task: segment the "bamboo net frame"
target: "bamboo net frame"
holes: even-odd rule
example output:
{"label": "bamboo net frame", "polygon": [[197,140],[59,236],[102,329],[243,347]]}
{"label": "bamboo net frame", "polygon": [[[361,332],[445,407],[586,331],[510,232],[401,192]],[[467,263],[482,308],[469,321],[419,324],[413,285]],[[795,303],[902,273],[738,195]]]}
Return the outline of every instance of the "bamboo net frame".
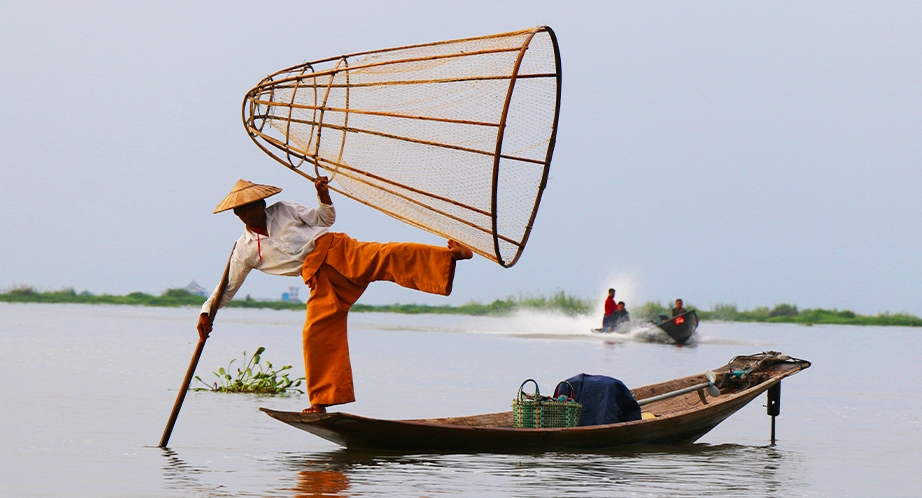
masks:
{"label": "bamboo net frame", "polygon": [[268,76],[246,94],[243,104],[243,124],[254,142],[271,157],[310,181],[324,174],[331,178],[330,189],[409,224],[468,245],[475,252],[508,268],[518,261],[530,235],[547,179],[556,138],[560,101],[561,65],[557,39],[551,28],[544,26],[520,31],[356,53],[295,65]]}

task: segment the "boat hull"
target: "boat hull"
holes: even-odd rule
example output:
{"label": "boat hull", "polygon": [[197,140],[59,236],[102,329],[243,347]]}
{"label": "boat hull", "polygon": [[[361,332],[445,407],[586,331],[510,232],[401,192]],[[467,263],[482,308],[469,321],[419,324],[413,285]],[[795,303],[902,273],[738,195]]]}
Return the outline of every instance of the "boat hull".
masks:
{"label": "boat hull", "polygon": [[664,315],[660,315],[662,321],[656,325],[669,335],[677,344],[685,344],[690,338],[695,331],[698,325],[698,319],[696,311],[692,310],[676,317],[670,318]]}
{"label": "boat hull", "polygon": [[[677,445],[692,443],[782,379],[810,366],[808,362],[776,364],[767,380],[736,392],[710,399],[693,392],[679,398],[662,402],[662,414],[651,419],[605,425],[569,428],[521,429],[511,427],[512,413],[507,412],[465,417],[416,420],[379,420],[343,413],[307,414],[260,409],[272,417],[334,443],[350,448],[396,451],[461,452],[547,451],[554,450],[575,451],[600,450],[638,444]],[[640,399],[702,380],[700,375],[636,389],[634,394]],[[667,406],[686,406],[691,404],[691,408],[675,411]],[[657,411],[655,402],[644,408]]]}

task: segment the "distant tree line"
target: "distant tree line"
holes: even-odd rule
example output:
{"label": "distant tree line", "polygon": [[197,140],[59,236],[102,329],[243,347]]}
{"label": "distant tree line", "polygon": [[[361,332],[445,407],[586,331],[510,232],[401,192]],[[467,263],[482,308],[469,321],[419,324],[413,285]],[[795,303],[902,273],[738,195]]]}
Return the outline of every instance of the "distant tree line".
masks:
{"label": "distant tree line", "polygon": [[[350,310],[354,312],[384,312],[410,314],[447,314],[485,316],[505,316],[520,310],[553,311],[569,316],[587,316],[595,312],[594,300],[574,296],[559,290],[549,295],[519,294],[485,304],[473,301],[459,306],[443,305],[401,304],[372,305],[357,303]],[[688,304],[685,309],[695,309],[700,319],[706,321],[758,322],[782,323],[897,326],[922,326],[922,318],[905,313],[882,313],[875,316],[864,316],[848,310],[807,309],[801,310],[794,304],[779,304],[772,308],[760,307],[747,311],[740,311],[735,304],[717,304],[710,310],[702,310]],[[54,291],[39,291],[31,287],[17,287],[0,294],[0,302],[107,304],[170,307],[190,306],[201,307],[207,298],[179,288],[166,290],[158,296],[137,292],[124,295],[93,294],[86,291],[78,293],[72,288]],[[242,308],[304,309],[304,303],[284,301],[265,301],[253,299],[248,295],[241,299],[234,299],[226,306]],[[669,315],[672,309],[653,301],[629,309],[633,319],[641,319],[659,314]]]}
{"label": "distant tree line", "polygon": [[[849,310],[825,309],[821,308],[798,310],[798,306],[784,303],[771,308],[760,307],[747,311],[739,311],[736,304],[717,304],[710,310],[702,310],[686,304],[685,309],[695,309],[700,320],[707,321],[794,323],[807,325],[822,324],[897,326],[922,326],[922,318],[905,313],[891,314],[887,312],[873,316],[859,315]],[[656,314],[670,314],[671,310],[657,302],[649,302],[631,312],[639,317],[650,316]]]}
{"label": "distant tree line", "polygon": [[[439,305],[403,304],[371,305],[356,303],[350,310],[357,312],[388,312],[410,314],[452,314],[475,315],[505,315],[520,309],[553,310],[572,316],[584,315],[592,313],[592,304],[588,301],[559,291],[548,296],[521,294],[487,304],[472,302],[459,306]],[[72,288],[55,291],[42,292],[30,287],[18,287],[0,294],[0,302],[74,303],[85,304],[112,304],[169,307],[190,306],[201,307],[207,298],[180,288],[166,290],[159,297],[137,291],[126,295],[93,294],[86,291],[78,293]],[[227,307],[285,309],[304,309],[305,303],[282,301],[266,301],[253,299],[248,295],[242,299],[234,299],[228,303]]]}

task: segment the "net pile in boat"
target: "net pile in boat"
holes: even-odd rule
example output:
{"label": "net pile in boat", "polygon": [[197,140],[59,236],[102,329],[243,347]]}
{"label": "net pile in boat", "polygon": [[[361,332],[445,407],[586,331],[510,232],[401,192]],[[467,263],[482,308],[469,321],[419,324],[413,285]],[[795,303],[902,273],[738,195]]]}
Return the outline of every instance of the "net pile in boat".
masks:
{"label": "net pile in boat", "polygon": [[554,32],[547,26],[522,31],[351,54],[302,64],[271,74],[246,94],[243,106],[244,125],[256,144],[272,157],[310,180],[322,174],[331,177],[331,189],[405,222],[444,237],[460,241],[479,254],[509,268],[519,259],[529,236],[546,183],[556,135],[561,79],[559,53]]}
{"label": "net pile in boat", "polygon": [[736,383],[757,384],[769,379],[771,375],[767,370],[771,367],[780,363],[796,363],[805,361],[788,356],[775,351],[766,351],[761,353],[752,355],[743,355],[734,357],[727,366],[727,373],[721,376],[721,385]]}

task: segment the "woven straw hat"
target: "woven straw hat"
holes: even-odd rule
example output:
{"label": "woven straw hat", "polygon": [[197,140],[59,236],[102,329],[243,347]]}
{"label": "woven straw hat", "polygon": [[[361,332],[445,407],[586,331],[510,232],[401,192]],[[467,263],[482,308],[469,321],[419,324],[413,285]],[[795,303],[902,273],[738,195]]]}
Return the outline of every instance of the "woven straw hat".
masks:
{"label": "woven straw hat", "polygon": [[231,191],[219,204],[215,209],[214,214],[266,198],[281,192],[281,188],[268,185],[257,184],[241,179],[239,179]]}

